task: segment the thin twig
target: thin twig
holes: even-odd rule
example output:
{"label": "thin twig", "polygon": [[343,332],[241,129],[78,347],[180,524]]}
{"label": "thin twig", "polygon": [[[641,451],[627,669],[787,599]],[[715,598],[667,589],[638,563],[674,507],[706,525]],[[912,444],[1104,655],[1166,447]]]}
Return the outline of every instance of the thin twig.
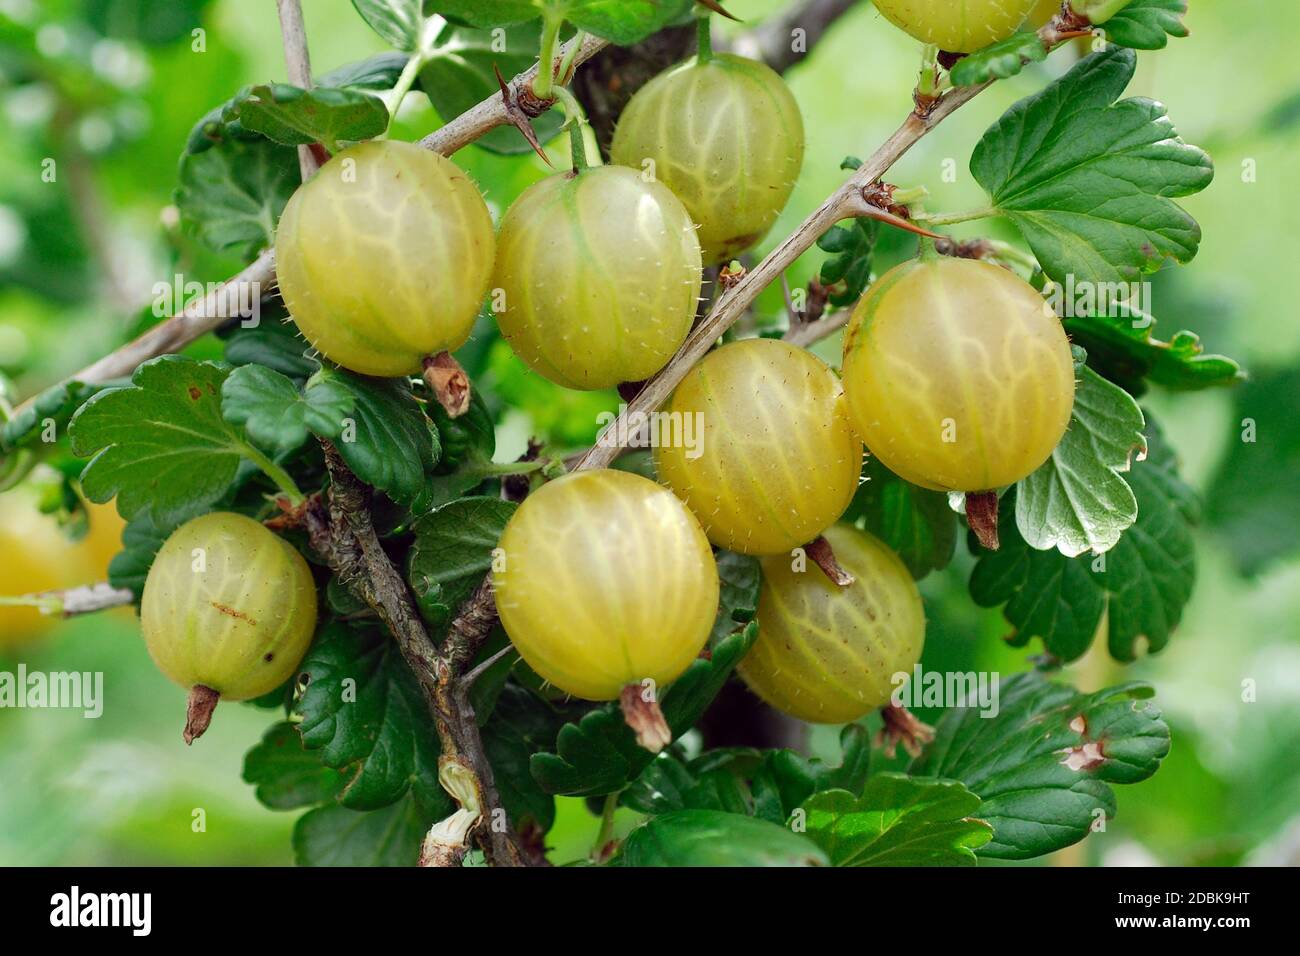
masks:
{"label": "thin twig", "polygon": [[59,615],[66,618],[128,605],[134,601],[134,593],[128,589],[116,588],[104,582],[61,590],[54,590],[12,597],[0,597],[0,606],[28,606],[38,608],[44,613]]}
{"label": "thin twig", "polygon": [[[313,84],[308,46],[300,0],[276,0],[288,77],[290,83],[303,89],[309,89]],[[318,165],[310,145],[300,145],[298,151],[302,182],[307,182],[317,171]]]}
{"label": "thin twig", "polygon": [[317,498],[303,514],[312,546],[350,589],[376,611],[397,642],[400,651],[418,681],[435,724],[441,746],[440,764],[455,762],[462,779],[472,779],[478,791],[475,806],[485,822],[475,833],[489,863],[496,865],[523,865],[527,858],[514,829],[500,824],[506,819],[490,762],[486,755],[469,695],[470,683],[464,674],[496,622],[491,576],[483,582],[453,622],[441,649],[435,647],[419,614],[409,587],[381,545],[370,517],[370,490],[350,471],[332,444],[322,441],[330,482],[327,513]]}

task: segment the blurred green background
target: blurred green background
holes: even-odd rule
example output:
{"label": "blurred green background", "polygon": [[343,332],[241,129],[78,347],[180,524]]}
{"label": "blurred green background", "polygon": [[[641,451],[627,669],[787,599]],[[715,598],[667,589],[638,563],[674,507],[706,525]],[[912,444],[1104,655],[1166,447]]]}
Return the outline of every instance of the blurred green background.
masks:
{"label": "blurred green background", "polygon": [[[1163,100],[1181,136],[1210,150],[1218,170],[1212,187],[1183,203],[1205,229],[1200,254],[1190,267],[1166,270],[1154,280],[1158,336],[1191,328],[1211,350],[1237,358],[1253,375],[1244,389],[1188,394],[1155,391],[1143,397],[1181,456],[1186,479],[1207,497],[1207,518],[1198,532],[1198,589],[1167,650],[1125,669],[1094,652],[1065,672],[1084,688],[1133,677],[1151,681],[1173,730],[1173,751],[1154,779],[1118,789],[1119,813],[1106,830],[1048,861],[1067,865],[1300,863],[1300,563],[1296,511],[1300,447],[1300,328],[1288,271],[1299,261],[1300,75],[1291,37],[1270,0],[1191,1],[1191,37],[1142,56],[1131,94]],[[0,0],[0,25],[11,15],[40,23],[32,46],[6,25],[0,31],[0,366],[23,398],[98,357],[136,332],[153,284],[178,272],[203,281],[227,278],[240,264],[205,251],[177,229],[171,205],[178,157],[194,121],[245,84],[285,77],[274,4],[260,0]],[[243,754],[275,718],[274,712],[227,705],[199,745],[186,749],[180,739],[184,695],[152,668],[129,611],[59,623],[41,642],[0,649],[0,669],[103,671],[108,701],[98,721],[65,711],[0,710],[0,864],[262,864],[290,862],[293,815],[264,810],[240,777]],[[910,109],[917,45],[862,2],[787,77],[804,111],[809,146],[802,177],[768,244],[791,230],[839,181],[843,156],[868,154]],[[932,209],[957,210],[984,204],[965,164],[979,135],[1008,106],[1069,66],[1073,50],[984,93],[913,150],[888,176],[895,184],[929,186]],[[617,404],[616,395],[566,393],[529,374],[486,332],[470,344],[487,387],[512,408],[500,421],[499,459],[515,458],[532,432],[566,445],[591,439],[596,411]],[[965,590],[970,560],[960,556],[953,567],[922,582],[930,620],[925,667],[1011,671],[1024,669],[1035,648],[1009,649],[1000,613],[975,608]],[[313,65],[318,73],[386,49],[344,0],[305,0]],[[519,191],[548,172],[535,156],[499,157],[470,146],[454,158],[477,178],[497,216]],[[580,801],[561,801],[553,860],[584,857],[597,826]],[[26,531],[0,538],[0,593],[26,592],[30,558]],[[394,135],[414,139],[440,124],[426,99],[410,96]],[[66,583],[92,580],[103,559],[83,545],[56,558]],[[0,525],[17,531],[32,513],[32,502],[13,492],[0,497]],[[783,5],[775,0],[730,0],[726,6],[751,25]],[[814,249],[788,273],[792,288],[805,284],[824,256]],[[769,289],[759,302],[759,320],[775,320],[782,308],[780,289]],[[1243,417],[1258,421],[1258,442],[1240,442]],[[57,158],[58,182],[42,181],[42,162]],[[836,735],[818,730],[811,746],[828,751]],[[205,50],[194,51],[193,22],[201,23]],[[1244,680],[1255,681],[1255,700],[1242,702]],[[955,183],[941,177],[948,160],[958,170]],[[970,222],[960,235],[998,228]],[[839,351],[833,340],[819,348],[830,359]],[[195,355],[220,355],[210,340]],[[93,516],[113,536],[111,516]],[[191,825],[201,809],[206,829]]]}

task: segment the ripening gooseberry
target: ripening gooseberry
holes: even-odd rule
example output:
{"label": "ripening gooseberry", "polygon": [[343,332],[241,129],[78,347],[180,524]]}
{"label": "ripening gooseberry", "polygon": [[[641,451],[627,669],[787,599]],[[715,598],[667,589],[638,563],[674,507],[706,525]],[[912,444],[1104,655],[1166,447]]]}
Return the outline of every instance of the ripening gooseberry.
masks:
{"label": "ripening gooseberry", "polygon": [[[185,734],[187,743],[203,732],[217,698],[239,701],[268,694],[292,676],[309,646],[316,623],[317,602],[315,586],[308,565],[296,549],[255,520],[239,514],[215,512],[191,520],[176,529],[162,545],[147,575],[141,602],[141,626],[147,648],[156,665],[168,678],[191,692],[191,715]],[[207,711],[194,720],[195,706]]]}
{"label": "ripening gooseberry", "polygon": [[1018,30],[1038,0],[876,0],[875,6],[885,18],[921,42],[936,45],[942,50],[959,53],[970,53],[1010,36]]}
{"label": "ripening gooseberry", "polygon": [[1039,293],[1012,272],[983,261],[933,257],[903,263],[875,281],[853,311],[845,341],[842,375],[852,421],[869,451],[894,473],[917,485],[943,491],[989,491],[1021,480],[1044,463],[1060,440],[1070,420],[1074,394],[1074,371],[1070,346],[1059,320]]}
{"label": "ripening gooseberry", "polygon": [[727,343],[708,355],[687,374],[663,409],[682,426],[680,435],[660,435],[654,453],[657,475],[692,509],[714,545],[749,554],[783,554],[814,539],[841,516],[856,492],[862,465],[862,444],[851,428],[843,389],[834,372],[813,354],[777,339],[749,339]]}
{"label": "ripening gooseberry", "polygon": [[419,372],[425,357],[456,349],[465,342],[486,294],[495,251],[492,220],[476,187],[456,165],[440,155],[405,141],[371,141],[342,150],[289,199],[277,229],[276,253],[279,288],[292,318],[308,341],[329,360],[362,374],[391,377]]}
{"label": "ripening gooseberry", "polygon": [[887,703],[894,686],[891,679],[898,672],[910,673],[920,658],[926,629],[920,593],[901,559],[872,535],[848,525],[834,525],[824,532],[839,564],[855,577],[854,583],[844,588],[832,583],[818,566],[808,562],[803,570],[794,570],[788,557],[764,557],[757,619],[758,639],[737,669],[749,687],[770,705],[801,720],[820,723],[848,723]]}
{"label": "ripening gooseberry", "polygon": [[528,188],[508,210],[499,233],[493,287],[502,290],[503,308],[495,314],[499,325],[516,354],[535,371],[563,387],[594,390],[647,379],[663,367],[685,339],[696,312],[701,286],[701,254],[693,223],[684,207],[668,188],[624,167],[610,166],[556,174]]}
{"label": "ripening gooseberry", "polygon": [[799,107],[781,77],[762,63],[727,53],[704,59],[692,58],[656,76],[631,98],[621,116],[610,147],[613,162],[645,171],[667,185],[680,199],[699,228],[699,239],[706,265],[727,260],[756,244],[773,224],[789,198],[803,163],[804,133]]}
{"label": "ripening gooseberry", "polygon": [[670,491],[641,476],[612,469],[576,472],[547,483],[526,498],[506,526],[499,543],[503,568],[494,572],[496,604],[504,628],[525,662],[546,680],[570,694],[590,700],[613,700],[626,685],[652,680],[660,688],[672,682],[696,658],[707,641],[718,606],[719,582],[711,549],[696,520]]}

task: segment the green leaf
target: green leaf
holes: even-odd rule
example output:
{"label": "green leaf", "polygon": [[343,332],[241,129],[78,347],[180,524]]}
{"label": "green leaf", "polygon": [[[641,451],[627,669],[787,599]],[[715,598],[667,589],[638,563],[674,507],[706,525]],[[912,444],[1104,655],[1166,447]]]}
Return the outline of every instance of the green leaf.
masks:
{"label": "green leaf", "polygon": [[403,53],[388,51],[334,69],[316,78],[316,85],[324,87],[361,90],[386,91],[394,88],[408,61],[408,56]]}
{"label": "green leaf", "polygon": [[1070,425],[1047,462],[1016,485],[1016,524],[1026,544],[1041,551],[1056,548],[1071,558],[1087,551],[1102,553],[1114,547],[1122,532],[1137,519],[1137,503],[1133,492],[1120,473],[1129,471],[1135,451],[1140,460],[1146,453],[1143,412],[1130,395],[1085,366],[1081,369]]}
{"label": "green leaf", "polygon": [[829,790],[812,795],[803,805],[808,836],[824,850],[833,866],[976,866],[975,849],[989,842],[994,833],[991,825],[973,818],[982,801],[957,781],[908,777],[897,773],[882,773],[871,777],[861,798],[846,790]]}
{"label": "green leaf", "polygon": [[451,418],[437,401],[428,403],[427,407],[440,436],[442,453],[436,472],[440,474],[449,474],[465,463],[490,463],[495,453],[495,423],[478,389],[472,391],[468,411],[456,418]]}
{"label": "green leaf", "polygon": [[364,377],[326,365],[317,373],[320,383],[339,388],[351,394],[354,406],[351,418],[343,423],[336,446],[344,460],[357,476],[401,504],[410,504],[426,491],[428,478],[440,455],[438,436],[420,405],[414,399],[409,382],[404,379],[380,379]]}
{"label": "green leaf", "polygon": [[339,771],[323,766],[319,754],[304,749],[297,728],[290,722],[280,722],[269,728],[259,744],[246,753],[243,770],[243,781],[255,785],[257,800],[271,809],[284,810],[310,806],[334,799],[347,780]]}
{"label": "green leaf", "polygon": [[1047,276],[1065,285],[1068,276],[1099,285],[1135,282],[1170,259],[1184,263],[1192,260],[1200,243],[1200,226],[1171,199],[1204,190],[1214,175],[1208,155],[1178,138],[1161,104],[1143,97],[1116,101],[1132,78],[1136,60],[1132,51],[1117,48],[1088,56],[1062,78],[1014,105],[985,134],[971,157],[971,172],[992,198],[998,212],[1018,226]]}
{"label": "green leaf", "polygon": [[706,809],[752,815],[754,809],[748,781],[763,759],[761,751],[744,748],[713,749],[688,762],[670,748],[655,757],[619,797],[622,805],[647,814],[661,814],[683,809]]}
{"label": "green leaf", "polygon": [[188,152],[181,158],[178,187],[175,197],[183,228],[206,247],[218,252],[231,251],[246,260],[254,258],[261,249],[273,245],[275,226],[284,207],[300,180],[297,156],[294,150],[262,140],[225,139],[200,152]]}
{"label": "green leaf", "polygon": [[543,0],[552,7],[558,9],[565,19],[580,29],[609,40],[619,46],[632,45],[688,14],[695,0],[622,0],[615,2],[608,0]]}
{"label": "green leaf", "polygon": [[[420,85],[441,117],[449,119],[462,113],[500,90],[493,66],[507,79],[531,67],[537,61],[541,32],[540,20],[503,28],[498,39],[494,32],[447,25],[439,35],[435,46],[419,73]],[[499,154],[519,154],[531,152],[533,148],[515,126],[506,125],[489,131],[474,142],[479,146]],[[559,130],[564,118],[560,110],[547,110],[531,122],[540,142],[547,143]]]}
{"label": "green leaf", "polygon": [[978,85],[997,79],[1005,79],[1020,73],[1027,63],[1046,60],[1048,51],[1036,32],[1022,32],[990,45],[958,61],[949,72],[953,86],[971,86]]}
{"label": "green leaf", "polygon": [[352,0],[353,6],[370,27],[389,44],[400,50],[410,52],[418,46],[421,30],[424,23],[423,0]]}
{"label": "green leaf", "polygon": [[1151,653],[1164,649],[1191,595],[1195,578],[1195,551],[1191,528],[1198,518],[1199,505],[1193,492],[1178,478],[1174,456],[1152,422],[1147,424],[1148,458],[1134,466],[1129,477],[1137,502],[1138,520],[1104,556],[1065,557],[1057,551],[1037,551],[1024,544],[1009,517],[1010,503],[1004,499],[1002,545],[998,552],[982,552],[969,580],[972,597],[979,605],[992,608],[1005,603],[1004,617],[1018,629],[1009,643],[1021,647],[1038,636],[1051,656],[1066,663],[1086,653],[1104,619],[1108,624],[1110,654],[1119,661],[1135,660],[1143,642]]}
{"label": "green leaf", "polygon": [[509,519],[517,507],[513,502],[487,497],[470,497],[456,500],[417,519],[412,526],[415,539],[408,556],[407,577],[436,636],[447,626],[460,606],[480,584],[492,566],[493,552]]}
{"label": "green leaf", "polygon": [[1153,337],[1155,321],[1150,315],[1137,316],[1081,315],[1064,319],[1064,325],[1072,340],[1087,351],[1090,363],[1108,378],[1132,392],[1140,390],[1144,380],[1176,390],[1194,390],[1217,386],[1237,384],[1245,378],[1237,362],[1222,355],[1206,354],[1197,335],[1189,331],[1178,331],[1168,343]]}
{"label": "green leaf", "polygon": [[841,789],[856,793],[864,787],[870,771],[871,753],[870,737],[865,727],[851,723],[841,730],[840,739],[842,758],[840,765],[832,767],[819,758],[809,758],[794,750],[784,749],[767,752],[762,765],[753,776],[752,783],[756,815],[781,823],[785,822],[794,810],[814,793],[834,789]]}
{"label": "green leaf", "polygon": [[253,364],[262,365],[296,380],[305,380],[320,367],[320,362],[308,356],[311,346],[299,334],[295,325],[285,317],[277,315],[267,315],[268,309],[264,303],[260,319],[256,325],[247,327],[240,323],[218,331],[218,337],[224,339],[224,359],[234,366]]}
{"label": "green leaf", "polygon": [[180,522],[170,522],[159,527],[147,512],[143,512],[128,522],[121,535],[122,549],[111,559],[108,570],[108,581],[113,588],[128,588],[139,598],[142,593],[147,574],[158,551],[166,539]]}
{"label": "green leaf", "polygon": [[562,720],[529,691],[510,683],[504,687],[482,732],[482,738],[504,807],[513,827],[526,829],[534,826],[544,834],[552,828],[555,816],[555,798],[541,789],[528,770],[531,755],[549,747]]}
{"label": "green leaf", "polygon": [[292,839],[296,863],[300,866],[379,867],[411,867],[416,865],[422,842],[429,829],[440,817],[429,812],[409,795],[388,806],[371,812],[359,812],[337,804],[320,807],[305,814],[295,825]]}
{"label": "green leaf", "polygon": [[850,227],[834,226],[817,240],[818,248],[832,254],[823,264],[819,274],[819,282],[828,288],[830,304],[837,307],[846,307],[856,302],[868,285],[876,244],[880,235],[879,221],[858,217]]}
{"label": "green leaf", "polygon": [[431,11],[443,14],[454,20],[479,28],[487,28],[525,22],[546,13],[621,46],[631,45],[686,15],[690,10],[693,0],[435,0],[430,5]]}
{"label": "green leaf", "polygon": [[1259,371],[1236,393],[1232,417],[1232,437],[1207,492],[1207,519],[1223,539],[1242,574],[1255,575],[1276,561],[1300,551],[1300,472],[1300,398],[1300,367]]}
{"label": "green leaf", "polygon": [[756,613],[761,582],[761,568],[757,558],[720,549],[715,555],[720,584],[720,594],[719,607],[710,639],[711,646],[753,619]]}
{"label": "green leaf", "polygon": [[222,387],[222,412],[227,421],[245,428],[250,438],[261,446],[285,452],[298,448],[307,440],[309,431],[326,438],[338,439],[345,418],[353,414],[355,402],[354,394],[330,377],[310,380],[304,390],[282,374],[263,365],[243,365],[229,374]]}
{"label": "green leaf", "polygon": [[895,551],[904,562],[915,579],[921,579],[933,570],[940,570],[949,564],[955,551],[958,522],[945,494],[920,488],[905,481],[892,473],[872,455],[864,463],[863,475],[866,480],[859,485],[852,502],[841,520],[860,525]]}
{"label": "green leaf", "polygon": [[[557,735],[554,753],[535,753],[530,762],[531,772],[544,791],[557,795],[598,796],[619,790],[644,769],[654,756],[636,744],[634,734],[625,724],[616,703],[594,709],[577,722],[565,724]],[[742,631],[728,636],[714,647],[710,658],[697,658],[661,697],[661,709],[675,739],[694,727],[739,661],[757,639],[757,623],[751,623]]]}
{"label": "green leaf", "polygon": [[620,858],[622,865],[636,867],[658,866],[671,867],[757,867],[824,866],[830,861],[812,841],[777,824],[757,818],[711,810],[682,810],[655,817],[630,833],[623,845]]}
{"label": "green leaf", "polygon": [[61,434],[67,422],[82,403],[101,387],[69,380],[46,389],[22,407],[0,427],[0,452],[7,452],[41,442],[47,420],[53,420],[56,434]]}
{"label": "green leaf", "polygon": [[119,513],[128,521],[145,514],[160,526],[172,526],[207,510],[234,486],[241,459],[261,455],[247,443],[241,430],[221,418],[220,390],[230,370],[169,354],[142,364],[133,375],[131,386],[100,391],[77,412],[70,425],[72,451],[80,457],[95,456],[84,468],[81,478],[83,491],[90,500],[103,503],[116,496]]}
{"label": "green leaf", "polygon": [[553,5],[556,0],[431,0],[426,0],[426,11],[443,15],[449,19],[462,24],[485,29],[524,22],[540,17],[544,7]]}
{"label": "green leaf", "polygon": [[1167,45],[1169,37],[1186,38],[1190,32],[1182,21],[1187,11],[1187,0],[1134,0],[1109,19],[1104,27],[1108,40],[1124,47],[1143,50],[1161,49]]}
{"label": "green leaf", "polygon": [[334,622],[322,630],[298,669],[308,679],[295,708],[302,718],[298,727],[305,749],[318,752],[323,765],[345,772],[349,780],[338,798],[343,806],[356,810],[372,810],[393,804],[409,791],[439,819],[453,811],[450,799],[437,780],[439,744],[426,703],[394,640],[379,628],[355,628]]}
{"label": "green leaf", "polygon": [[1020,673],[1002,683],[997,716],[985,718],[977,707],[951,709],[936,726],[936,738],[909,768],[909,774],[956,779],[981,798],[980,817],[994,827],[993,840],[978,850],[980,856],[1003,859],[1025,859],[1056,851],[1084,839],[1099,814],[1112,817],[1117,806],[1110,784],[1136,783],[1152,775],[1170,750],[1169,730],[1155,705],[1146,700],[1152,692],[1148,685],[1133,682],[1086,695],[1033,673]]}
{"label": "green leaf", "polygon": [[237,121],[244,128],[261,134],[279,144],[291,146],[321,143],[332,153],[338,152],[342,143],[366,140],[385,132],[389,119],[388,109],[380,98],[360,90],[317,87],[307,90],[288,84],[270,83],[251,87],[227,104],[222,120],[227,123]]}

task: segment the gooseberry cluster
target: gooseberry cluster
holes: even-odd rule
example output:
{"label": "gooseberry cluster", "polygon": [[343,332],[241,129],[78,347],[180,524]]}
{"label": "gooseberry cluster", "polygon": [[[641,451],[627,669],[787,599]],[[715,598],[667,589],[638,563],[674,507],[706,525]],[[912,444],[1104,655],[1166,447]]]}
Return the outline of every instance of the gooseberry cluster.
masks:
{"label": "gooseberry cluster", "polygon": [[[658,481],[614,469],[583,471],[547,482],[523,500],[500,537],[494,596],[502,624],[524,661],[547,683],[580,699],[615,700],[629,687],[671,684],[706,647],[719,605],[719,576],[711,545],[762,558],[759,638],[738,670],[752,689],[773,706],[807,721],[850,722],[888,701],[892,675],[918,662],[925,632],[921,598],[905,565],[880,540],[841,521],[860,482],[864,447],[909,483],[944,491],[989,492],[1023,479],[1047,459],[1070,421],[1074,383],[1071,351],[1060,323],[1031,285],[984,261],[941,258],[931,250],[879,277],[854,310],[844,344],[842,376],[805,349],[770,338],[734,340],[715,349],[684,376],[664,411],[702,422],[700,441],[691,447],[659,443],[653,456]],[[497,232],[477,188],[452,161],[408,143],[375,140],[343,150],[291,198],[280,222],[276,246],[280,289],[296,326],[325,358],[363,375],[411,376],[435,355],[463,345],[490,287],[501,333],[531,370],[568,389],[599,389],[648,379],[666,366],[692,329],[705,265],[726,260],[758,243],[784,207],[802,165],[804,142],[800,111],[781,78],[761,63],[711,52],[704,42],[698,55],[656,77],[631,99],[614,134],[609,167],[586,156],[577,104],[564,100],[575,125],[573,168],[532,185],[506,212]],[[313,579],[299,552],[258,523],[234,514],[211,514],[182,525],[161,548],[147,579],[141,608],[146,643],[163,673],[192,692],[187,741],[201,732],[216,700],[264,695],[291,677],[309,644],[317,612]],[[878,0],[880,13],[925,42],[963,53],[1000,39],[1026,21],[1035,0],[981,0],[969,17],[952,17],[938,0]],[[806,566],[804,547],[821,538],[833,549],[843,580]]]}

